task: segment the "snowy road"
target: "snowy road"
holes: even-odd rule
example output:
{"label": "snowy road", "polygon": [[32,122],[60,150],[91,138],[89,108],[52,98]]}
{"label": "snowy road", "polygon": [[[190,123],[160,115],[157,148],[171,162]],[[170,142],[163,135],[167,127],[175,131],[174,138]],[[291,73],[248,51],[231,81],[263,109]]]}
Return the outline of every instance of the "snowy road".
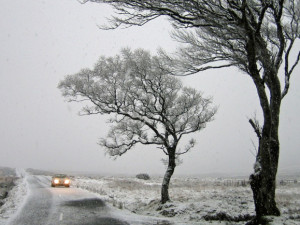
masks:
{"label": "snowy road", "polygon": [[9,225],[69,225],[110,225],[145,224],[154,224],[139,219],[135,217],[118,215],[101,200],[93,194],[83,190],[75,188],[65,188],[63,187],[51,188],[49,178],[42,176],[32,176],[28,175],[28,194],[22,207],[12,219],[10,220]]}

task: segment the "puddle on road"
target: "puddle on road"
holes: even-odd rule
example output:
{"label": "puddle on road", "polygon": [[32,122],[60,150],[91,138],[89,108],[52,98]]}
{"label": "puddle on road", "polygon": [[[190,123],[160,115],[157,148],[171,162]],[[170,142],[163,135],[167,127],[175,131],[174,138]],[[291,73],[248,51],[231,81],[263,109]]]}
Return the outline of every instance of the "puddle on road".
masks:
{"label": "puddle on road", "polygon": [[[86,218],[84,225],[130,225],[130,224],[124,221],[121,221],[117,219],[106,217],[102,217],[100,218]],[[82,225],[82,223],[78,223],[74,222],[76,223],[72,223],[72,225]]]}
{"label": "puddle on road", "polygon": [[90,208],[88,209],[94,208],[103,207],[105,206],[105,202],[100,199],[96,198],[92,198],[90,199],[81,199],[77,200],[65,201],[63,204],[64,206],[77,207]]}

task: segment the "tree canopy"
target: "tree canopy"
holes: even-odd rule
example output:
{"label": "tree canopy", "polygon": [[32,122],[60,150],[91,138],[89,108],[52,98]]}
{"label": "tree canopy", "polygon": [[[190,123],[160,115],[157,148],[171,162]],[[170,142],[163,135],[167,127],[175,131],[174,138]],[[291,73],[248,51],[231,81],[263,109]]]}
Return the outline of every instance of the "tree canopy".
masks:
{"label": "tree canopy", "polygon": [[81,113],[86,115],[97,114],[114,114],[110,121],[113,125],[111,130],[106,138],[101,140],[100,144],[106,148],[111,155],[122,155],[133,146],[138,143],[149,145],[154,144],[164,149],[171,146],[176,146],[184,134],[185,135],[195,132],[205,127],[206,123],[211,121],[216,111],[211,105],[211,99],[202,97],[200,93],[194,89],[182,86],[181,82],[178,78],[168,75],[162,60],[158,57],[151,57],[148,52],[141,50],[137,50],[133,52],[127,49],[122,51],[122,55],[108,58],[102,57],[96,64],[93,70],[85,69],[74,75],[70,75],[60,82],[59,87],[62,91],[64,96],[70,101],[76,101],[80,102],[85,101],[89,103],[83,108]]}

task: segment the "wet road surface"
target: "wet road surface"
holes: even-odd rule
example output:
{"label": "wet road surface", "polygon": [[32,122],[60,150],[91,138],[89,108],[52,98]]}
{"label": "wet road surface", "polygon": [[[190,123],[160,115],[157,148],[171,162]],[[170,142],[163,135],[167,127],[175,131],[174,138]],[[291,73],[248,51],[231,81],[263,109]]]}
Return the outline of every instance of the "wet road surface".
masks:
{"label": "wet road surface", "polygon": [[93,194],[83,190],[71,187],[67,188],[61,187],[51,188],[49,178],[42,176],[30,176],[28,178],[28,194],[23,205],[13,218],[9,221],[8,225],[126,225],[139,224],[143,225],[160,224],[159,222],[139,221],[135,218],[135,220],[131,220],[119,218],[114,218],[110,211],[110,208],[106,206],[105,202],[98,198]]}

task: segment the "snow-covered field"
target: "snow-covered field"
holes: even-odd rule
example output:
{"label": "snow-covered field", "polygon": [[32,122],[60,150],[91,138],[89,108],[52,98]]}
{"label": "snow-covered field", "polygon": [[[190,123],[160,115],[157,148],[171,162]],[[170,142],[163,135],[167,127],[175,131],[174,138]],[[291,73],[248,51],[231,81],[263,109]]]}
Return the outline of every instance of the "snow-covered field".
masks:
{"label": "snow-covered field", "polygon": [[[98,194],[104,199],[112,205],[120,209],[128,210],[137,214],[168,218],[176,224],[244,224],[254,216],[254,204],[251,190],[246,181],[238,179],[213,179],[207,178],[203,179],[195,178],[174,178],[171,180],[170,191],[171,202],[162,206],[159,202],[162,178],[153,178],[150,180],[141,180],[136,178],[124,177],[104,177],[100,178],[78,177],[73,181],[73,186],[87,190]],[[277,192],[277,202],[283,215],[279,218],[275,219],[273,224],[285,224],[287,225],[300,224],[300,184],[291,182],[284,185],[278,185]]]}

